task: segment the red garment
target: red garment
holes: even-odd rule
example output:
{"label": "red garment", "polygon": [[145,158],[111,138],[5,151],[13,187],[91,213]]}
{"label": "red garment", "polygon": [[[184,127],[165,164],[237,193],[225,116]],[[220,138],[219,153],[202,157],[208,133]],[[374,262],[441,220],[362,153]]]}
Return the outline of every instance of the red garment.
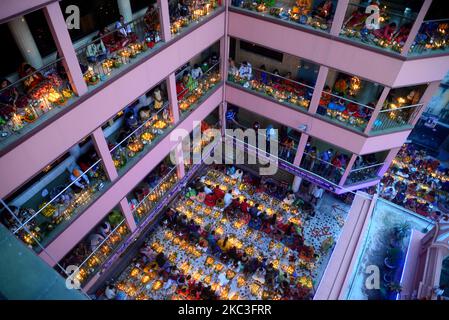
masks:
{"label": "red garment", "polygon": [[214,188],[213,192],[216,198],[219,199],[223,199],[225,194],[225,192],[218,187],[217,187],[215,188]]}
{"label": "red garment", "polygon": [[186,88],[183,83],[184,82],[180,81],[176,83],[176,92],[178,97],[178,101],[181,101],[184,97],[187,92]]}
{"label": "red garment", "polygon": [[245,201],[243,201],[240,205],[240,209],[243,211],[241,212],[248,213],[249,204]]}
{"label": "red garment", "polygon": [[209,194],[207,195],[206,195],[204,203],[208,206],[212,207],[215,206],[217,198],[216,197],[214,194]]}

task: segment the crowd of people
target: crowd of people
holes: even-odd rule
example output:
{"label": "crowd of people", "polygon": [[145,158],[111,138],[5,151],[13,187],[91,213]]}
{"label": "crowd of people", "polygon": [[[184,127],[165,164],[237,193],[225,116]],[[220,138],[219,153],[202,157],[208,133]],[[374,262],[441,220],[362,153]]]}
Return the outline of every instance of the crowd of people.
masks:
{"label": "crowd of people", "polygon": [[[228,266],[233,270],[266,285],[271,291],[275,292],[284,299],[310,299],[313,292],[296,281],[296,277],[289,274],[284,270],[273,265],[269,256],[258,257],[249,255],[243,248],[238,248],[228,235],[218,233],[208,224],[204,225],[173,208],[166,211],[160,225],[173,232],[174,236],[193,244],[209,255],[214,257]],[[184,197],[206,205],[212,208],[222,209],[224,218],[231,224],[241,220],[251,229],[262,231],[276,242],[280,242],[295,251],[304,259],[315,260],[319,254],[314,251],[313,247],[305,244],[302,224],[296,224],[283,220],[281,212],[270,215],[265,211],[260,209],[259,205],[244,198],[237,187],[224,192],[218,185],[212,186],[205,183],[205,176],[201,176],[190,182],[186,187]],[[170,261],[168,253],[155,251],[150,245],[150,241],[146,241],[141,248],[137,260],[138,265],[144,266],[149,264],[157,271],[157,277],[161,278],[164,290],[175,286],[172,296],[193,300],[206,299],[220,299],[220,295],[207,284],[181,271],[179,266]],[[271,179],[260,178],[233,166],[218,166],[214,167],[233,179],[246,183],[254,187],[256,193],[264,192],[276,198],[281,199],[282,203],[300,208],[304,205],[304,201],[296,195],[285,185],[280,184]],[[109,299],[126,299],[126,294],[118,289],[116,285],[109,284],[103,293]],[[317,187],[312,190],[313,205],[316,205],[323,194],[323,189]],[[223,286],[229,282],[224,273],[219,275],[217,281]],[[292,256],[288,259],[296,259]]]}
{"label": "crowd of people", "polygon": [[423,149],[419,148],[412,144],[405,144],[401,149],[392,164],[389,170],[382,179],[381,192],[382,197],[424,216],[438,216],[444,213],[449,213],[449,206],[447,205],[449,198],[449,167],[443,163],[431,156]]}

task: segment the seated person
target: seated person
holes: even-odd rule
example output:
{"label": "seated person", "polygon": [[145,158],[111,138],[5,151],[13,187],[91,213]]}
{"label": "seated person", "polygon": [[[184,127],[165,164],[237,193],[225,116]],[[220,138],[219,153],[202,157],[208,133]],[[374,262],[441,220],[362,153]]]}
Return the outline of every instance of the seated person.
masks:
{"label": "seated person", "polygon": [[246,61],[243,61],[239,69],[239,75],[242,79],[251,80],[252,76],[252,67],[250,63]]}
{"label": "seated person", "polygon": [[318,6],[315,11],[316,12],[316,16],[326,20],[326,21],[330,19],[332,16],[333,7],[333,3],[332,0],[324,0],[326,1],[322,1]]}
{"label": "seated person", "polygon": [[107,50],[102,40],[98,36],[94,36],[92,43],[87,46],[86,50],[86,54],[87,60],[91,63],[95,63],[104,60],[107,56]]}
{"label": "seated person", "polygon": [[125,22],[123,15],[120,15],[119,22],[118,20],[115,24],[115,29],[118,30],[117,37],[118,35],[119,40],[123,40],[122,44],[126,45],[127,44],[131,42],[135,42],[137,39],[137,37],[133,32],[131,28],[131,24]]}
{"label": "seated person", "polygon": [[394,22],[393,22],[389,24],[380,29],[373,31],[374,36],[378,37],[377,38],[389,41],[392,41],[394,33],[395,33],[397,26],[398,25]]}
{"label": "seated person", "polygon": [[[89,178],[88,178],[87,174],[82,175],[84,174],[83,173],[80,167],[76,163],[71,165],[68,169],[70,173],[70,179],[73,183],[76,186],[82,189],[83,189],[88,185],[90,184]],[[85,184],[80,181],[84,179]]]}
{"label": "seated person", "polygon": [[35,87],[44,80],[44,76],[39,72],[36,72],[36,69],[29,64],[27,63],[22,63],[22,64],[19,69],[19,77],[22,78],[26,78],[23,82],[26,90],[27,92],[34,88]]}

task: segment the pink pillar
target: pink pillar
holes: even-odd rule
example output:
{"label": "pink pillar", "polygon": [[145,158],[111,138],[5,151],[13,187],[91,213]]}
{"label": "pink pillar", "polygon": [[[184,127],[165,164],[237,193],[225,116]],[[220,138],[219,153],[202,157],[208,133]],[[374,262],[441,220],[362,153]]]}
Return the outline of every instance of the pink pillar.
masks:
{"label": "pink pillar", "polygon": [[[221,60],[220,67],[220,72],[222,80],[225,81],[227,80],[227,76],[229,53],[229,41],[230,41],[228,36],[225,36],[220,39],[220,62]],[[225,92],[223,89],[223,97],[225,97]]]}
{"label": "pink pillar", "polygon": [[411,30],[405,43],[402,49],[401,54],[403,56],[407,56],[411,46],[413,43],[417,35],[432,2],[432,0],[425,0],[419,12],[417,17],[412,26]]}
{"label": "pink pillar", "polygon": [[338,36],[343,25],[345,16],[349,2],[349,0],[339,0],[337,4],[336,10],[334,16],[330,32],[331,36],[332,35]]}
{"label": "pink pillar", "polygon": [[80,66],[67,28],[65,20],[58,2],[54,2],[47,5],[43,10],[48,24],[54,40],[56,44],[59,55],[64,58],[63,60],[64,66],[70,81],[72,88],[79,97],[87,91],[87,86],[84,80]]}
{"label": "pink pillar", "polygon": [[384,164],[379,171],[378,174],[379,177],[382,178],[384,174],[388,171],[389,168],[391,163],[396,156],[399,151],[400,151],[400,147],[390,149],[385,159]]}
{"label": "pink pillar", "polygon": [[223,101],[219,106],[219,115],[220,119],[219,119],[221,127],[221,131],[222,137],[225,137],[226,123],[227,101]]}
{"label": "pink pillar", "polygon": [[426,89],[422,97],[421,98],[419,103],[423,104],[423,106],[413,115],[413,119],[411,119],[410,124],[414,126],[418,121],[422,114],[427,108],[427,106],[433,96],[438,88],[439,88],[440,82],[441,81],[434,81],[436,82],[431,82]]}
{"label": "pink pillar", "polygon": [[180,116],[178,101],[178,99],[176,89],[176,80],[175,73],[171,73],[168,77],[166,81],[167,83],[167,90],[170,109],[173,116],[174,122],[175,124],[179,122]]}
{"label": "pink pillar", "polygon": [[133,232],[137,227],[135,220],[128,202],[127,198],[124,198],[120,201],[119,206],[125,218],[126,222],[127,225],[131,232]]}
{"label": "pink pillar", "polygon": [[172,38],[170,28],[170,16],[169,11],[168,0],[157,0],[157,2],[159,10],[160,29],[161,37],[163,41],[167,42]]}
{"label": "pink pillar", "polygon": [[302,133],[300,139],[296,152],[295,157],[292,164],[299,167],[304,153],[305,147],[309,138],[309,135]]}
{"label": "pink pillar", "polygon": [[357,155],[356,154],[352,154],[350,159],[347,165],[338,185],[341,186],[343,186],[347,178],[351,171],[357,157]]}
{"label": "pink pillar", "polygon": [[325,84],[329,70],[329,68],[324,66],[320,66],[315,86],[308,111],[310,113],[315,114],[317,110],[318,106]]}
{"label": "pink pillar", "polygon": [[385,86],[379,98],[379,99],[376,104],[375,108],[370,118],[364,131],[365,134],[369,134],[379,114],[383,107],[384,103],[386,100],[391,89],[392,88],[386,87]]}
{"label": "pink pillar", "polygon": [[103,131],[101,127],[99,127],[93,132],[92,136],[95,148],[99,156],[102,160],[103,166],[106,173],[110,181],[114,180],[119,176],[116,169],[105,138]]}

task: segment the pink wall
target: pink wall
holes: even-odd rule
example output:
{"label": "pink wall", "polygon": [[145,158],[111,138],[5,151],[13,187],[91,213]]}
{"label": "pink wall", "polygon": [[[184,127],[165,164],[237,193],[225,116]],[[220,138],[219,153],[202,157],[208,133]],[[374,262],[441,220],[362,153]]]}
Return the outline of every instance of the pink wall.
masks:
{"label": "pink wall", "polygon": [[[46,247],[46,251],[55,259],[58,261],[84,237],[90,230],[94,226],[101,221],[102,218],[115,207],[118,202],[122,199],[158,164],[164,159],[177,143],[176,141],[170,141],[170,135],[162,140],[144,157],[138,162],[123,176],[119,179],[96,201],[84,212],[61,234]],[[176,127],[181,128],[191,132],[193,128],[193,121],[198,121],[203,119],[215,109],[222,102],[222,87],[220,87],[197,109],[193,112]],[[40,255],[49,265],[54,265],[54,261],[43,251]]]}
{"label": "pink wall", "polygon": [[88,98],[69,112],[46,127],[0,158],[0,175],[2,179],[0,186],[0,197],[4,197],[89,134],[141,95],[154,86],[199,52],[207,48],[223,36],[224,13],[222,13],[201,26],[186,37],[180,39],[161,51],[149,60],[115,80],[110,81],[98,92]]}
{"label": "pink wall", "polygon": [[0,24],[10,20],[14,18],[14,16],[21,15],[28,11],[33,11],[38,9],[44,6],[49,3],[57,2],[57,0],[0,0]]}
{"label": "pink wall", "polygon": [[373,208],[371,204],[373,200],[369,200],[366,193],[358,192],[352,204],[351,208],[331,257],[315,294],[314,300],[335,300],[339,298],[342,293],[344,283],[348,272],[352,270],[350,267],[351,261],[355,255],[357,245],[362,235],[367,223],[367,218],[371,213]]}
{"label": "pink wall", "polygon": [[403,274],[401,281],[402,291],[400,295],[400,300],[407,300],[411,299],[414,290],[416,290],[414,281],[417,273],[417,267],[419,263],[419,257],[420,251],[422,247],[421,242],[424,236],[422,232],[412,229],[411,236],[404,265]]}
{"label": "pink wall", "polygon": [[290,108],[248,92],[231,86],[227,86],[226,93],[226,101],[268,118],[295,129],[301,124],[307,124],[308,128],[307,134],[343,148],[353,153],[360,154],[364,154],[391,149],[402,145],[411,130],[379,136],[367,137],[312,116],[309,114],[299,112]]}
{"label": "pink wall", "polygon": [[449,60],[447,56],[416,60],[406,61],[401,57],[397,58],[357,46],[331,38],[292,28],[260,19],[230,11],[229,16],[229,35],[297,56],[329,67],[341,70],[392,87],[402,86],[434,81],[442,79],[449,68]]}

